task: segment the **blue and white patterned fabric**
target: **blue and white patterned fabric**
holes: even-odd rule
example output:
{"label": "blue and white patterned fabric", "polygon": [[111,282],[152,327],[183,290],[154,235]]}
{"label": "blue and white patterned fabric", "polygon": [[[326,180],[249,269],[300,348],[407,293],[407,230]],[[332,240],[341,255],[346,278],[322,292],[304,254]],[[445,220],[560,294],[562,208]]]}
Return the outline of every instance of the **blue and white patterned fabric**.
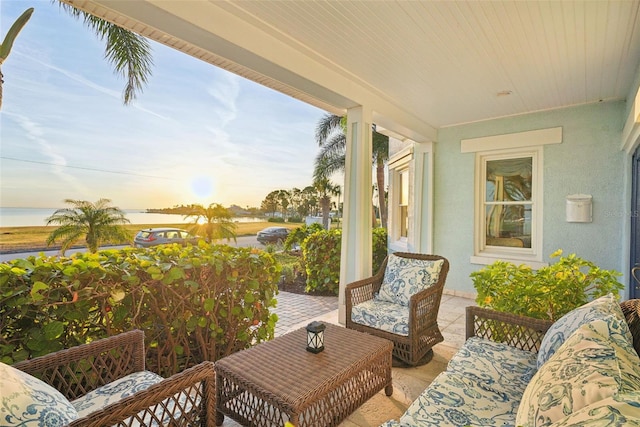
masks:
{"label": "blue and white patterned fabric", "polygon": [[454,372],[480,384],[485,388],[497,391],[503,391],[512,396],[521,396],[536,371],[537,353],[521,350],[503,343],[499,343],[477,337],[473,337],[468,339],[462,347],[449,362],[447,371]]}
{"label": "blue and white patterned fabric", "polygon": [[409,311],[408,307],[394,303],[372,299],[356,305],[352,307],[351,316],[351,320],[356,323],[399,335],[408,336],[409,328]]}
{"label": "blue and white patterned fabric", "polygon": [[635,392],[615,395],[604,399],[583,408],[549,426],[551,427],[608,427],[615,426],[636,427],[640,427],[640,390]]}
{"label": "blue and white patterned fabric", "polygon": [[480,384],[457,373],[445,371],[436,377],[430,385],[409,407],[400,420],[402,426],[446,427],[475,426],[491,426],[514,427],[516,415],[521,396],[514,396],[507,393],[485,388]]}
{"label": "blue and white patterned fabric", "polygon": [[538,355],[538,369],[542,366],[574,331],[584,324],[613,314],[618,318],[621,328],[626,328],[628,341],[632,343],[632,337],[625,320],[624,316],[618,303],[613,294],[609,294],[577,308],[568,313],[555,322],[549,329],[543,338]]}
{"label": "blue and white patterned fabric", "polygon": [[162,381],[162,377],[154,373],[147,371],[135,372],[96,389],[77,399],[71,402],[81,418],[91,413],[102,409],[108,405],[146,389],[153,385]]}
{"label": "blue and white patterned fabric", "polygon": [[40,380],[24,372],[0,362],[0,426],[14,426],[55,427],[67,425],[78,418],[77,411],[63,395],[52,387]]}
{"label": "blue and white patterned fabric", "polygon": [[[621,337],[617,318],[612,315],[602,319],[583,324],[564,342],[534,376],[523,394],[521,404],[517,414],[517,424],[526,427],[548,426],[588,406],[621,393],[629,393],[640,390],[640,359],[628,341],[614,338],[615,334]],[[640,415],[640,401],[638,409]]]}
{"label": "blue and white patterned fabric", "polygon": [[406,258],[390,254],[388,260],[384,276],[379,293],[374,298],[380,301],[384,301],[399,304],[408,307],[411,296],[433,285],[437,282],[444,260],[422,260],[410,258]]}

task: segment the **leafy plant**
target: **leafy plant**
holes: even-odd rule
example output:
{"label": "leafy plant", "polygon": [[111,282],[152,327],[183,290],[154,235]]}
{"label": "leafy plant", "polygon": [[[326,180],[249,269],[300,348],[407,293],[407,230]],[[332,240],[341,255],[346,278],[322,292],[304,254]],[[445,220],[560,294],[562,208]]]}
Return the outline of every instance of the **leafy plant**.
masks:
{"label": "leafy plant", "polygon": [[612,270],[603,270],[596,265],[573,254],[562,256],[562,249],[551,254],[551,258],[559,258],[557,262],[536,271],[525,265],[517,266],[511,262],[497,261],[476,272],[469,274],[478,293],[476,301],[479,306],[536,318],[556,320],[573,309],[597,297],[611,293],[617,294],[624,286],[616,279],[622,274]]}
{"label": "leafy plant", "polygon": [[205,360],[215,360],[273,337],[277,318],[270,310],[276,303],[275,298],[280,270],[272,255],[260,250],[202,243],[197,246],[164,245],[147,249],[130,248],[79,254],[69,257],[31,257],[0,264],[0,360],[9,364],[136,328],[144,330],[148,369],[167,377]]}
{"label": "leafy plant", "polygon": [[124,225],[130,222],[126,217],[124,212],[118,208],[110,205],[111,200],[103,198],[94,203],[82,200],[65,199],[65,203],[70,204],[73,208],[57,209],[46,221],[46,225],[57,224],[61,225],[53,230],[47,239],[48,246],[61,239],[61,249],[62,255],[77,241],[83,237],[89,252],[96,253],[100,245],[106,242],[117,242],[131,239]]}
{"label": "leafy plant", "polygon": [[[21,14],[12,25],[5,36],[5,37],[0,45],[0,68],[11,52],[14,41],[19,33],[30,18],[35,8],[29,8]],[[2,73],[0,70],[0,107],[1,109],[3,96],[2,85],[4,82]]]}
{"label": "leafy plant", "polygon": [[[322,230],[311,234],[302,242],[303,262],[306,269],[307,277],[306,291],[309,292],[313,290],[339,292],[342,229],[328,230]],[[378,270],[387,253],[387,235],[385,229],[379,228],[373,230],[373,255],[372,263],[374,272]]]}
{"label": "leafy plant", "polygon": [[284,243],[284,247],[287,251],[297,246],[301,246],[302,242],[310,235],[316,232],[324,230],[323,226],[318,223],[311,223],[311,224],[296,228],[290,232],[286,239]]}

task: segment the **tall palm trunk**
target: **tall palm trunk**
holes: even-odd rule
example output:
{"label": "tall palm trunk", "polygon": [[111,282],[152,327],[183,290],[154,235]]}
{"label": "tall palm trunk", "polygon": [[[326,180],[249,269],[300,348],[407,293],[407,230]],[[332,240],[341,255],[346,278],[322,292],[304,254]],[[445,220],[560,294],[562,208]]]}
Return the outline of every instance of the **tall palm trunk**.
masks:
{"label": "tall palm trunk", "polygon": [[376,176],[377,180],[378,192],[379,206],[380,226],[386,229],[387,227],[387,221],[388,215],[386,203],[385,190],[384,186],[385,184],[384,170],[385,164],[383,159],[378,158],[376,164]]}

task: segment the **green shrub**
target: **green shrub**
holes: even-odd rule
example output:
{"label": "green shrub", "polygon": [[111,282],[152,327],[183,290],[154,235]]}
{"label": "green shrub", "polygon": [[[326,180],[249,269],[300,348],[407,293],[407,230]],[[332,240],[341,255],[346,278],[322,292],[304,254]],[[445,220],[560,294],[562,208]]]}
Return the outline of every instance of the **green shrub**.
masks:
{"label": "green shrub", "polygon": [[[306,291],[323,291],[334,292],[337,296],[339,289],[341,250],[341,241],[342,229],[327,230],[322,229],[309,235],[302,241],[303,263],[307,272]],[[378,270],[387,253],[387,235],[385,229],[379,228],[373,230],[373,256],[372,262],[374,273]]]}
{"label": "green shrub", "polygon": [[301,247],[307,275],[306,288],[306,292],[319,291],[323,291],[334,292],[337,296],[339,288],[341,250],[340,250],[342,230],[339,229],[335,230],[322,230],[311,234],[302,242]]}
{"label": "green shrub", "polygon": [[300,216],[291,216],[287,218],[287,222],[292,223],[303,223],[305,219]]}
{"label": "green shrub", "polygon": [[378,227],[373,229],[373,251],[372,270],[374,274],[379,270],[381,265],[388,253],[387,238],[387,229]]}
{"label": "green shrub", "polygon": [[536,271],[525,265],[517,266],[511,262],[497,261],[470,275],[478,295],[476,301],[479,306],[536,318],[556,320],[573,309],[597,297],[611,293],[618,294],[624,286],[615,279],[622,274],[612,270],[602,270],[593,263],[578,257],[574,254],[562,258],[562,249],[552,254],[551,258],[560,257],[557,262]]}
{"label": "green shrub", "polygon": [[0,361],[12,363],[137,328],[145,332],[147,368],[166,377],[205,360],[215,360],[273,337],[277,316],[269,311],[274,307],[280,271],[272,255],[265,252],[248,248],[235,248],[225,245],[208,245],[203,242],[198,246],[165,245],[147,249],[128,249],[102,251],[96,254],[77,254],[69,258],[30,257],[0,264]]}
{"label": "green shrub", "polygon": [[284,243],[285,250],[290,250],[296,246],[300,247],[305,239],[310,235],[316,232],[325,230],[320,223],[313,223],[309,225],[304,225],[291,230]]}
{"label": "green shrub", "polygon": [[281,217],[271,217],[266,221],[274,223],[284,223],[285,221],[285,219]]}

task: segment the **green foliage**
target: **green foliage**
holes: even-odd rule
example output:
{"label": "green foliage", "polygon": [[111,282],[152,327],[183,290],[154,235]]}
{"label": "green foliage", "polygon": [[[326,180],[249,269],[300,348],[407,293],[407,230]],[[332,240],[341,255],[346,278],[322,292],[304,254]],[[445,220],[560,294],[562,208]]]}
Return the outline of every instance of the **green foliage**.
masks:
{"label": "green foliage", "polygon": [[193,222],[189,230],[193,235],[204,235],[208,242],[225,239],[229,241],[233,239],[236,243],[236,234],[237,224],[232,221],[233,213],[229,209],[225,208],[219,203],[212,203],[206,207],[200,204],[195,204],[191,206],[191,211],[183,217],[186,219],[190,218]]}
{"label": "green foliage", "polygon": [[387,244],[387,232],[386,228],[377,227],[373,229],[373,251],[372,270],[374,273],[378,271],[388,253]]}
{"label": "green foliage", "polygon": [[[303,261],[307,274],[306,291],[326,291],[338,293],[339,287],[341,252],[341,239],[342,229],[328,230],[321,230],[311,234],[302,242]],[[373,229],[373,272],[378,270],[387,252],[387,244],[386,229]]]}
{"label": "green foliage", "polygon": [[209,245],[202,242],[197,246],[165,245],[147,249],[106,250],[93,254],[76,254],[69,258],[30,257],[0,264],[0,360],[9,364],[136,328],[144,330],[147,350],[147,368],[166,377],[205,360],[215,360],[273,337],[277,316],[269,311],[276,305],[275,298],[280,271],[272,255],[250,248],[235,248],[225,245]]}
{"label": "green foliage", "polygon": [[289,216],[287,220],[288,223],[303,223],[304,221],[304,220],[301,216],[293,215],[291,216]]}
{"label": "green foliage", "polygon": [[284,218],[280,217],[271,217],[266,221],[274,223],[283,223],[285,222]]}
{"label": "green foliage", "polygon": [[334,230],[322,230],[311,234],[302,242],[301,247],[307,274],[306,291],[329,291],[338,295],[340,274],[341,242],[342,229]]}
{"label": "green foliage", "polygon": [[90,252],[95,253],[101,245],[107,242],[118,242],[132,240],[124,226],[130,221],[125,217],[125,213],[118,208],[110,205],[111,200],[103,198],[94,203],[82,200],[65,199],[65,203],[70,204],[72,208],[59,209],[46,219],[46,225],[60,224],[50,235],[47,240],[47,246],[61,239],[61,250],[63,254],[79,239],[84,238],[86,245]]}
{"label": "green foliage", "polygon": [[478,294],[476,301],[479,306],[536,318],[556,320],[566,313],[590,300],[609,293],[618,294],[624,286],[615,279],[622,274],[615,271],[601,269],[591,262],[578,257],[574,254],[563,257],[561,249],[552,254],[551,258],[560,257],[557,262],[536,271],[525,265],[517,266],[511,262],[498,261],[470,274]]}
{"label": "green foliage", "polygon": [[290,250],[297,246],[301,246],[303,241],[310,235],[316,232],[324,230],[323,226],[318,223],[313,223],[309,225],[303,225],[302,227],[298,227],[291,231],[284,242],[284,246],[285,250]]}

